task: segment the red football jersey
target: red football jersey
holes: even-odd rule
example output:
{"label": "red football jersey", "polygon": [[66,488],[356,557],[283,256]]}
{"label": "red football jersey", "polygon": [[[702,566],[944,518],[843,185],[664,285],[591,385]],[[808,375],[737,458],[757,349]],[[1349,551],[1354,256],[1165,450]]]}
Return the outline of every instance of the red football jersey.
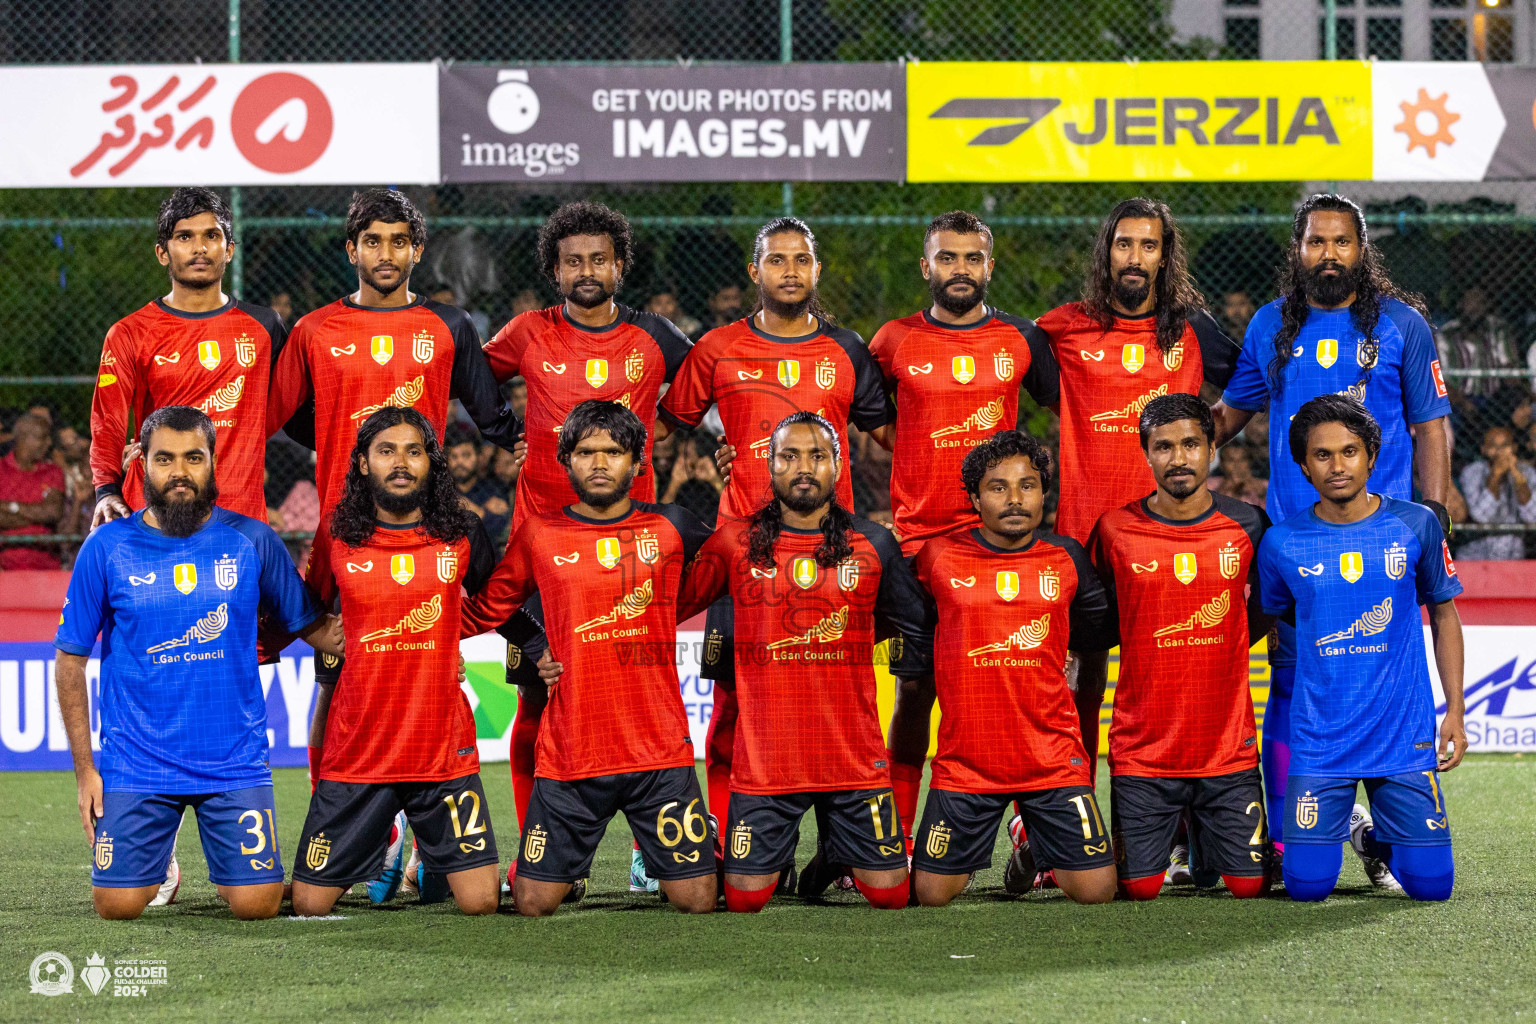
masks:
{"label": "red football jersey", "polygon": [[501,625],[536,591],[543,594],[543,625],[553,657],[565,666],[541,719],[535,756],[536,776],[567,780],[693,765],[695,758],[677,670],[677,602],[682,571],[709,535],[708,527],[680,506],[634,502],[626,516],[611,520],[590,520],[566,508],[551,515],[531,517],[514,535],[502,561],[483,590],[463,610],[463,636],[472,636]]}
{"label": "red football jersey", "polygon": [[156,299],[113,325],[104,342],[92,404],[90,462],[97,499],[119,492],[132,509],[144,507],[142,463],[131,464],[125,477],[121,465],[124,445],[137,438],[137,428],[152,411],[172,404],[200,408],[213,420],[216,431],[216,483],[219,491],[218,506],[266,522],[263,482],[266,437],[264,418],[273,355],[284,346],[285,328],[276,313],[265,307],[233,300],[215,310],[197,314],[176,310]]}
{"label": "red football jersey", "polygon": [[772,498],[767,448],[773,429],[786,417],[798,411],[814,411],[825,417],[839,431],[843,460],[837,487],[837,501],[846,508],[854,507],[849,467],[848,423],[869,431],[888,422],[890,416],[880,369],[856,332],[824,323],[816,334],[794,339],[766,334],[749,317],[707,332],[690,352],[660,405],[660,414],[675,426],[696,427],[712,404],[718,404],[727,442],[738,450],[720,505],[721,520],[748,518]]}
{"label": "red football jersey", "polygon": [[725,524],[706,542],[684,581],[678,616],[693,616],[729,591],[734,603],[735,686],[739,710],[731,778],[731,791],[758,794],[884,788],[891,784],[876,697],[873,650],[879,638],[901,635],[914,665],[926,665],[931,655],[931,628],[924,618],[922,594],[892,534],[884,527],[855,516],[848,536],[854,553],[832,568],[820,565],[814,557],[824,535],[784,527],[776,542],[773,567],[763,568],[748,560],[749,521]]}
{"label": "red football jersey", "polygon": [[1106,650],[1115,642],[1108,598],[1081,544],[1055,534],[1039,534],[1028,547],[1013,552],[990,545],[975,528],[929,541],[917,556],[915,571],[936,610],[933,665],[941,716],[931,786],[945,790],[975,793],[1012,793],[1090,784],[1090,770],[1081,740],[1078,716],[1065,674],[1068,650]]}
{"label": "red football jersey", "polygon": [[1121,640],[1120,663],[1109,736],[1109,757],[1112,773],[1151,777],[1210,777],[1255,767],[1259,758],[1249,682],[1249,616],[1258,614],[1255,554],[1268,521],[1262,508],[1216,494],[1211,510],[1194,520],[1172,521],[1150,512],[1144,498],[1103,515],[1087,547],[1116,604]]}
{"label": "red football jersey", "polygon": [[619,305],[617,321],[602,329],[587,328],[566,318],[562,305],[520,314],[500,330],[484,350],[491,369],[498,382],[522,375],[527,385],[526,433],[528,457],[518,478],[511,530],[514,534],[527,516],[552,514],[578,500],[565,469],[556,457],[560,428],[576,404],[589,399],[617,401],[636,413],[646,430],[646,452],[630,494],[634,500],[651,502],[656,495],[650,457],[660,387],[671,382],[692,345],[685,335],[665,318]]}
{"label": "red football jersey", "polygon": [[458,680],[459,632],[463,589],[480,590],[495,564],[489,540],[478,523],[472,536],[447,544],[416,528],[379,525],[363,545],[354,549],[335,539],[312,559],[310,579],[324,608],[338,596],[346,633],[345,656],[329,707],[319,777],[327,780],[364,783],[435,781],[458,778],[479,771],[473,712]]}
{"label": "red football jersey", "polygon": [[1076,303],[1049,311],[1036,322],[1051,338],[1061,373],[1060,494],[1055,531],[1084,543],[1100,515],[1153,491],[1154,481],[1140,446],[1138,426],[1141,413],[1154,398],[1171,393],[1197,394],[1203,380],[1222,388],[1234,369],[1239,347],[1222,333],[1210,315],[1202,310],[1187,321],[1181,340],[1165,353],[1157,347],[1155,317],[1116,318],[1107,332]]}
{"label": "red football jersey", "polygon": [[984,320],[956,327],[936,321],[927,310],[884,324],[869,346],[897,403],[896,435],[890,489],[895,521],[904,554],[915,554],[927,539],[980,523],[961,482],[960,467],[970,449],[998,430],[1014,428],[1018,419],[1018,395],[1021,384],[1041,406],[1054,406],[1059,398],[1059,380],[1049,337],[1030,320],[992,309]]}
{"label": "red football jersey", "polygon": [[271,433],[282,427],[307,399],[313,398],[316,473],[323,523],[341,496],[358,427],[370,414],[388,405],[413,407],[425,416],[442,440],[450,399],[458,398],[487,439],[511,449],[520,426],[497,392],[472,322],[462,310],[419,296],[407,306],[386,308],[362,307],[346,297],[301,317],[274,365],[266,422]]}

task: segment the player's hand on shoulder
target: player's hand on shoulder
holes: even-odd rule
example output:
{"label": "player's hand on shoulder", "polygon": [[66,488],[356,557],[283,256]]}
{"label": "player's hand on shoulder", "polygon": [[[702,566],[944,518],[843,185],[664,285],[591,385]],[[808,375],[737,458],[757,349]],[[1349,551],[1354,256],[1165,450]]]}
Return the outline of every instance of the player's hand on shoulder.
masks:
{"label": "player's hand on shoulder", "polygon": [[457,679],[461,684],[467,680],[467,663],[462,653],[460,653],[458,661],[458,672]]}
{"label": "player's hand on shoulder", "polygon": [[114,519],[129,517],[132,513],[130,509],[120,496],[110,494],[105,496],[97,502],[91,523],[92,529]]}
{"label": "player's hand on shoulder", "polygon": [[142,458],[142,447],[138,441],[132,441],[124,447],[121,457],[121,470],[126,475],[129,465]]}
{"label": "player's hand on shoulder", "polygon": [[730,476],[730,467],[737,454],[735,446],[726,443],[726,438],[723,434],[718,437],[720,444],[714,455],[716,467],[724,480],[728,483]]}
{"label": "player's hand on shoulder", "polygon": [[514,445],[512,451],[515,472],[520,472],[523,465],[527,457],[527,444],[526,439],[519,439]]}
{"label": "player's hand on shoulder", "polygon": [[[1462,713],[1448,711],[1441,725],[1438,770],[1443,772],[1452,770],[1460,764],[1468,748],[1468,742]],[[1447,747],[1451,751],[1447,755]]]}
{"label": "player's hand on shoulder", "polygon": [[553,688],[563,673],[563,664],[554,660],[550,651],[546,649],[537,662],[537,666],[540,678],[549,688]]}

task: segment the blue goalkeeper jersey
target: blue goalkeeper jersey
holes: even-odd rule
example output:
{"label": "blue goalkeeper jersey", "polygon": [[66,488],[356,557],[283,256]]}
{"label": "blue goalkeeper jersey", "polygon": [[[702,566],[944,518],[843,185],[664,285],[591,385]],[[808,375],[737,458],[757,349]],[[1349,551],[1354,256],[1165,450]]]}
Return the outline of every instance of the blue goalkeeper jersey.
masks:
{"label": "blue goalkeeper jersey", "polygon": [[88,536],[78,553],[54,645],[68,654],[88,655],[101,635],[100,768],[105,790],[167,794],[213,793],[270,784],[265,697],[259,676],[256,641],[258,611],[268,611],[292,634],[310,625],[322,613],[299,577],[283,544],[266,524],[216,506],[206,524],[189,538],[172,538],[145,523],[143,512],[102,525]]}
{"label": "blue goalkeeper jersey", "polygon": [[1326,523],[1309,508],[1267,531],[1259,547],[1258,570],[1264,612],[1295,619],[1297,664],[1291,711],[1290,775],[1371,779],[1436,767],[1434,703],[1419,605],[1449,600],[1463,592],[1435,513],[1415,503],[1382,496],[1380,507],[1364,520],[1349,524]]}

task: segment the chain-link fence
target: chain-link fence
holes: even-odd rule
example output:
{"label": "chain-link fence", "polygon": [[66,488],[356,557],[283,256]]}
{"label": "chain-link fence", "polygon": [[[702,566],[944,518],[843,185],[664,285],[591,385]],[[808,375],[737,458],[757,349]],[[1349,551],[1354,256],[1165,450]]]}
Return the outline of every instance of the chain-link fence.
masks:
{"label": "chain-link fence", "polygon": [[[0,63],[368,61],[807,61],[916,59],[1115,60],[1349,57],[1528,60],[1529,3],[1445,0],[1080,0],[1072,5],[1045,0],[523,0],[419,2],[404,10],[346,0],[157,0],[100,0],[87,6],[60,0],[14,0],[0,7]],[[430,218],[427,254],[411,286],[468,308],[487,336],[516,312],[555,301],[532,259],[536,227],[559,203],[577,198],[598,198],[629,214],[636,227],[637,253],[619,298],[665,312],[694,336],[751,302],[744,265],[753,232],[768,217],[792,210],[819,233],[827,307],[868,339],[882,322],[927,304],[917,267],[922,229],[933,213],[961,206],[979,212],[996,231],[998,268],[990,295],[997,305],[1030,317],[1077,297],[1094,230],[1112,203],[1136,191],[1169,201],[1188,235],[1193,269],[1217,316],[1238,336],[1254,308],[1271,299],[1295,203],[1326,182],[925,185],[867,183],[563,186],[545,181],[530,185],[451,185],[407,190]],[[1531,400],[1536,364],[1536,210],[1529,190],[1340,184],[1362,200],[1396,280],[1427,298],[1455,404],[1456,474],[1485,459],[1485,433],[1495,426],[1510,429],[1517,459],[1536,460]],[[27,408],[46,405],[60,431],[55,459],[78,465],[102,336],[113,322],[167,289],[164,271],[153,258],[153,215],[162,189],[0,190],[0,419],[6,431]],[[356,287],[341,238],[349,187],[247,187],[234,190],[239,258],[227,286],[242,298],[275,306],[288,322]],[[1261,497],[1268,456],[1251,447],[1225,453],[1222,487],[1239,496]],[[269,505],[283,509],[308,469],[294,450],[276,448],[270,456]],[[880,453],[857,446],[860,510],[877,513],[887,504]],[[1463,495],[1468,519],[1520,517],[1484,481],[1485,494]],[[658,480],[672,480],[672,458],[707,464],[709,442],[663,445]],[[389,133],[388,82],[380,82],[379,133]],[[1518,522],[1502,550],[1508,555],[1526,543]],[[78,514],[59,524],[61,534],[79,532]],[[1461,534],[1483,542],[1475,522]]]}

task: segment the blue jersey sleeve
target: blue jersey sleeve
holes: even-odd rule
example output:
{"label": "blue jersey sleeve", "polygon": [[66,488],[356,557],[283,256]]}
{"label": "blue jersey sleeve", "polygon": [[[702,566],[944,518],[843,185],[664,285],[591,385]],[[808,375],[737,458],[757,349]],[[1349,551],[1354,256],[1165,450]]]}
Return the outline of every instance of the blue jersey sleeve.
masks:
{"label": "blue jersey sleeve", "polygon": [[54,642],[56,649],[69,654],[84,656],[89,655],[110,614],[108,595],[107,557],[113,543],[107,538],[118,531],[102,527],[89,535],[78,553],[67,590],[67,595]]}
{"label": "blue jersey sleeve", "polygon": [[1438,353],[1428,324],[1417,311],[1398,300],[1387,300],[1382,309],[1401,334],[1404,344],[1400,369],[1402,398],[1405,416],[1409,423],[1419,423],[1450,415],[1450,405],[1439,366]]}
{"label": "blue jersey sleeve", "polygon": [[232,524],[250,541],[262,566],[259,585],[263,606],[271,610],[289,633],[297,634],[320,617],[322,611],[300,577],[283,543],[269,526],[256,520],[243,518]]}
{"label": "blue jersey sleeve", "polygon": [[1402,516],[1416,535],[1421,548],[1415,569],[1415,581],[1419,604],[1440,603],[1454,598],[1462,593],[1464,588],[1460,582],[1443,533],[1434,512],[1422,506],[1412,505],[1410,511],[1412,516]]}
{"label": "blue jersey sleeve", "polygon": [[1285,531],[1273,528],[1265,533],[1260,543],[1257,560],[1260,595],[1263,609],[1266,614],[1282,617],[1293,610],[1295,601],[1283,568],[1280,549]]}
{"label": "blue jersey sleeve", "polygon": [[1250,322],[1231,377],[1228,381],[1223,396],[1223,401],[1230,407],[1252,412],[1263,410],[1269,405],[1270,395],[1264,369],[1278,324],[1272,304],[1259,309]]}

